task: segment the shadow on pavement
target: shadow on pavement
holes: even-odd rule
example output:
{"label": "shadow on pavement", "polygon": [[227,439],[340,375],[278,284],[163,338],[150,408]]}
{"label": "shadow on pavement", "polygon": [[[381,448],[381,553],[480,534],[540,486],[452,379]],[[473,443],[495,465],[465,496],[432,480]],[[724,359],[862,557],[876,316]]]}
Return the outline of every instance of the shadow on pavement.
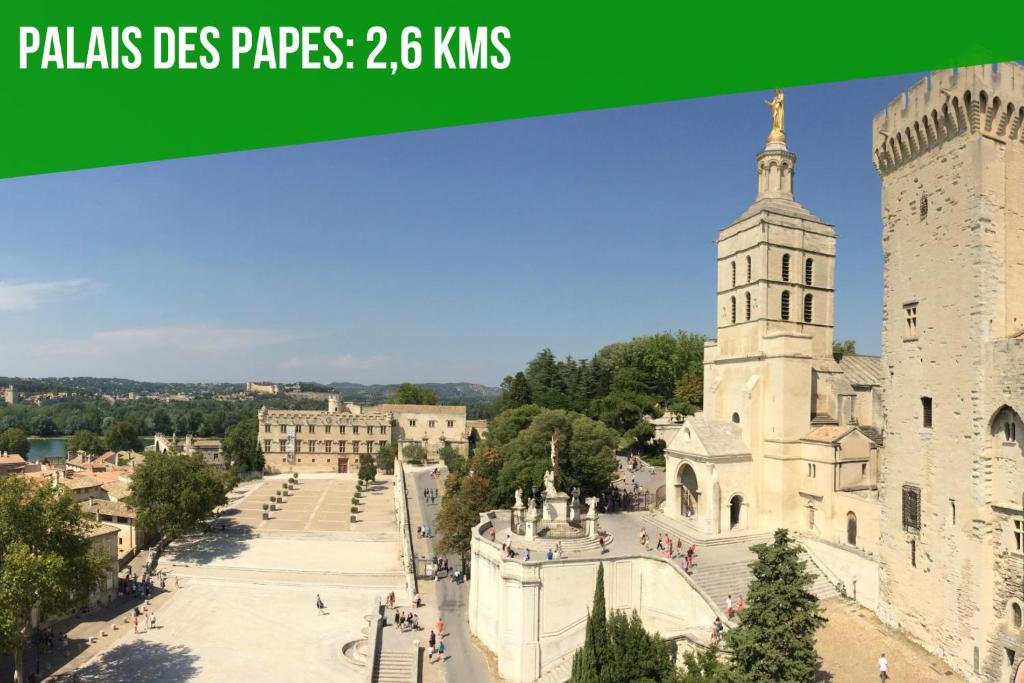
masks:
{"label": "shadow on pavement", "polygon": [[165,558],[171,562],[204,565],[218,559],[234,559],[249,547],[249,542],[253,535],[252,529],[247,526],[235,524],[231,521],[223,521],[225,529],[221,530],[221,522],[219,521],[206,533],[185,538],[174,544],[172,548],[165,553]]}
{"label": "shadow on pavement", "polygon": [[[199,673],[198,658],[189,648],[182,646],[172,646],[141,640],[135,640],[114,647],[101,655],[89,665],[78,670],[83,682],[125,683],[135,683],[141,681],[156,683],[178,683],[190,680]],[[68,676],[63,679],[69,682],[72,677]]]}

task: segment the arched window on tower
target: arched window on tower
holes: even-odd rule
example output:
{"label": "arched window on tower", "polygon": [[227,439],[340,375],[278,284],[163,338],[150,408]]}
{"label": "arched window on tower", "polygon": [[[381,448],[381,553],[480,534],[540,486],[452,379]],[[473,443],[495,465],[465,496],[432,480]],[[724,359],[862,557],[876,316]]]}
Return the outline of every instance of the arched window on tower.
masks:
{"label": "arched window on tower", "polygon": [[734,295],[731,299],[731,321],[734,325],[736,323],[737,313],[737,303]]}
{"label": "arched window on tower", "polygon": [[790,274],[790,254],[784,254],[782,258],[782,280],[788,283]]}
{"label": "arched window on tower", "polygon": [[736,264],[734,260],[731,264],[731,286],[736,287]]}
{"label": "arched window on tower", "polygon": [[790,320],[790,291],[782,291],[781,297],[780,316],[782,320]]}
{"label": "arched window on tower", "polygon": [[811,323],[813,320],[813,297],[810,293],[804,296],[804,306],[803,317],[805,323]]}
{"label": "arched window on tower", "polygon": [[813,259],[809,258],[805,262],[805,268],[804,277],[806,285],[813,285]]}
{"label": "arched window on tower", "polygon": [[747,280],[748,283],[752,281],[752,260],[749,254],[746,258]]}
{"label": "arched window on tower", "polygon": [[751,317],[752,304],[751,295],[748,291],[745,295],[745,308],[746,320],[750,321]]}

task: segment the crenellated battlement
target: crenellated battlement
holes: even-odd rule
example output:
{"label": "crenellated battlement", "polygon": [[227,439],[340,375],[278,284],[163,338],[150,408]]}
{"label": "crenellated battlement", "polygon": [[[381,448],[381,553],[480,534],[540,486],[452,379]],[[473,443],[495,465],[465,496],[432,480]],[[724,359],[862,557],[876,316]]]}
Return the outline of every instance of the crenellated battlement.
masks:
{"label": "crenellated battlement", "polygon": [[1013,62],[993,65],[983,65],[934,72],[916,83],[906,92],[899,95],[874,117],[872,128],[873,163],[880,175],[884,176],[943,143],[962,134],[979,132],[1011,142],[1024,143],[1021,127],[1024,123],[1024,66]]}

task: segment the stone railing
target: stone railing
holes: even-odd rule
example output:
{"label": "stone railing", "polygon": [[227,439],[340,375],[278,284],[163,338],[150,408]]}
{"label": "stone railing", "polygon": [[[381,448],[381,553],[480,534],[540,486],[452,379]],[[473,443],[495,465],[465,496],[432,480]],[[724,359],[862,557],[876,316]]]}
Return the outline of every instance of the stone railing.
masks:
{"label": "stone railing", "polygon": [[379,596],[374,600],[367,630],[367,645],[366,666],[363,678],[364,683],[374,683],[374,677],[381,650],[382,640],[382,632],[384,624],[384,608],[381,600]]}
{"label": "stone railing", "polygon": [[406,575],[406,583],[410,604],[417,591],[417,584],[415,568],[415,559],[412,536],[406,479],[403,462],[395,461],[395,474],[394,491],[398,524],[401,539],[403,567]]}

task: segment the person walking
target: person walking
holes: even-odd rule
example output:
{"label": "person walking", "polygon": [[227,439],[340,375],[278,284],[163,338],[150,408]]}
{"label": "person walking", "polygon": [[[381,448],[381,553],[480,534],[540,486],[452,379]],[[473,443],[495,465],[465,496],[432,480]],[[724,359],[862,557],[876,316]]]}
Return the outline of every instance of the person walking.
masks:
{"label": "person walking", "polygon": [[731,619],[733,618],[734,614],[733,602],[731,594],[726,597],[726,609],[728,617]]}
{"label": "person walking", "polygon": [[434,645],[430,644],[427,649],[428,663],[432,664],[434,661]]}
{"label": "person walking", "polygon": [[888,672],[888,663],[884,653],[882,653],[878,661],[879,669],[880,681],[883,683],[889,679]]}
{"label": "person walking", "polygon": [[316,595],[316,600],[315,604],[318,611],[318,616],[324,614],[325,606],[319,594]]}
{"label": "person walking", "polygon": [[444,630],[445,624],[442,617],[441,619],[440,616],[436,624],[436,633],[438,638],[443,638],[444,634]]}
{"label": "person walking", "polygon": [[444,642],[442,638],[438,645],[438,656],[439,662],[443,664],[445,657],[445,650],[446,650]]}
{"label": "person walking", "polygon": [[149,612],[149,622],[148,629],[152,630],[156,629],[156,625],[157,619],[155,612]]}

